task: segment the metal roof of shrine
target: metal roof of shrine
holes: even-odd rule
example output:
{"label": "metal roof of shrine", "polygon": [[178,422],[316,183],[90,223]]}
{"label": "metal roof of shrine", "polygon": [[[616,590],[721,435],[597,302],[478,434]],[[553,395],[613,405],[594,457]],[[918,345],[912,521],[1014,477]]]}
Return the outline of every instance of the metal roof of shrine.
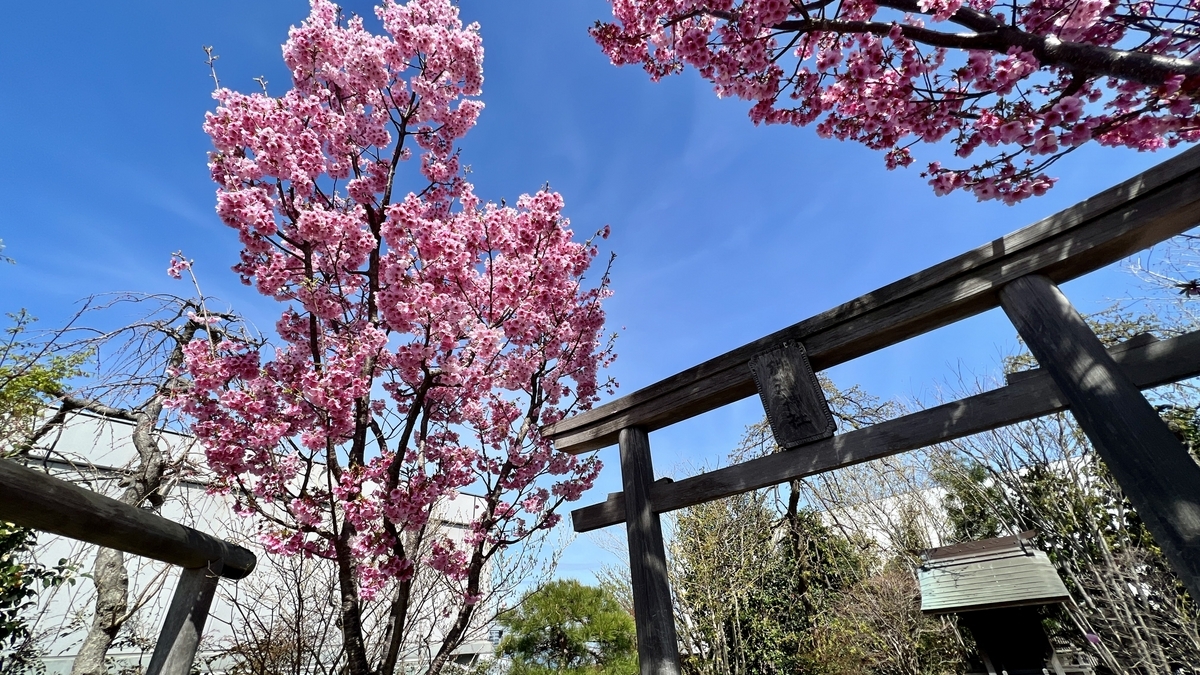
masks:
{"label": "metal roof of shrine", "polygon": [[921,608],[924,613],[935,614],[1064,602],[1070,598],[1067,590],[1047,555],[1029,544],[1034,532],[1025,532],[1018,535],[952,545],[928,550],[918,571],[921,594]]}

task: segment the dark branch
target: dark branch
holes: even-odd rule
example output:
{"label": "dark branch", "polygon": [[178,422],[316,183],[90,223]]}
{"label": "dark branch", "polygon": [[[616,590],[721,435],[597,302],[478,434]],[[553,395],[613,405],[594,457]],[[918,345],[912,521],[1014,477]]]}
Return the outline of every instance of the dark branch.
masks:
{"label": "dark branch", "polygon": [[[949,33],[911,25],[864,21],[849,21],[815,18],[787,20],[773,26],[774,30],[799,33],[830,32],[842,34],[872,34],[883,37],[890,34],[894,25],[898,25],[902,36],[914,42],[936,47],[955,49],[984,50],[1002,54],[1015,47],[1031,52],[1043,66],[1054,66],[1064,68],[1073,73],[1089,76],[1106,76],[1152,86],[1159,85],[1174,75],[1200,76],[1200,63],[1193,60],[1087,44],[1063,41],[1053,35],[1036,35],[1003,23],[986,13],[964,6],[949,17],[948,22],[970,29],[973,33]],[[878,0],[878,6],[913,14],[931,14],[919,7],[917,0]],[[731,12],[713,11],[709,15],[728,21],[736,18]]]}
{"label": "dark branch", "polygon": [[[969,50],[984,50],[1002,54],[1015,47],[1031,52],[1043,66],[1055,66],[1091,76],[1106,76],[1147,85],[1159,85],[1174,75],[1200,76],[1200,64],[1192,60],[1071,42],[1065,42],[1053,36],[1039,36],[991,21],[992,27],[987,32],[965,33],[948,33],[905,24],[898,24],[902,36],[914,42],[936,47]],[[824,32],[862,34],[889,35],[896,24],[878,22],[811,19],[785,21],[773,27],[778,30],[801,33]],[[909,6],[907,0],[885,0],[881,5],[901,9]],[[979,24],[975,17],[968,17],[966,23]],[[964,11],[960,9],[951,20]]]}

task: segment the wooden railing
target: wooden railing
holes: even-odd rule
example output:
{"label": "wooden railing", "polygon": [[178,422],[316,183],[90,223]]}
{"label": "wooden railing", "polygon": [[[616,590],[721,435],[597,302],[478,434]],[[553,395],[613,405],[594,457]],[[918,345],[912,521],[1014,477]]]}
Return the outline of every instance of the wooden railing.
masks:
{"label": "wooden railing", "polygon": [[143,510],[25,467],[12,460],[0,460],[0,520],[161,561],[184,568],[181,575],[147,671],[148,675],[187,675],[190,671],[219,578],[241,579],[255,568],[256,558],[251,551]]}

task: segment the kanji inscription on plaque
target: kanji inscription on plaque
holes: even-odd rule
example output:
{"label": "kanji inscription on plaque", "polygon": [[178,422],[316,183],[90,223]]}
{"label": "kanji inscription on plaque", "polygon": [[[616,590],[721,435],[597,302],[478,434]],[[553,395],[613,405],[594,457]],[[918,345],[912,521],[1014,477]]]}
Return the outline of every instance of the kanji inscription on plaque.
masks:
{"label": "kanji inscription on plaque", "polygon": [[790,449],[832,436],[836,425],[824,395],[802,344],[794,341],[787,341],[778,346],[758,354],[751,359],[749,365],[776,441],[783,449]]}

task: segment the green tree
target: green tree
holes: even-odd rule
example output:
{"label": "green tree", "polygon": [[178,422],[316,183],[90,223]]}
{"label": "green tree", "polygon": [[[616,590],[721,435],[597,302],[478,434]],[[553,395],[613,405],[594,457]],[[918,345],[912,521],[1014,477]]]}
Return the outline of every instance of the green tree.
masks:
{"label": "green tree", "polygon": [[636,642],[633,618],[622,608],[615,597],[605,589],[586,586],[574,580],[556,580],[526,595],[515,610],[500,617],[499,621],[506,633],[499,647],[500,653],[512,660],[511,675],[536,675],[556,673],[571,675],[632,675],[637,672]]}
{"label": "green tree", "polygon": [[4,337],[0,347],[0,456],[7,457],[27,449],[42,413],[57,402],[64,389],[64,382],[84,375],[82,365],[88,360],[89,352],[85,351],[64,354],[54,351],[52,343],[28,339],[28,332],[35,319],[23,311],[8,315],[12,324],[4,330]]}
{"label": "green tree", "polygon": [[76,570],[65,558],[50,568],[30,560],[37,540],[34,531],[0,521],[0,672],[9,675],[40,672],[40,661],[32,630],[24,613],[35,605],[37,595],[40,590],[75,582]]}
{"label": "green tree", "polygon": [[[13,324],[5,329],[5,337],[0,347],[0,459],[6,459],[28,447],[39,417],[62,389],[64,380],[82,375],[80,367],[87,357],[82,353],[63,356],[50,353],[46,346],[29,342],[26,338],[28,328],[34,319],[23,311],[9,316]],[[31,561],[37,537],[32,530],[0,521],[0,673],[34,672],[39,662],[31,628],[24,613],[35,605],[38,590],[74,580],[74,569],[64,559],[51,568]]]}
{"label": "green tree", "polygon": [[[860,466],[817,482],[797,481],[773,489],[750,492],[682,510],[675,515],[671,548],[671,570],[685,673],[704,675],[947,673],[959,672],[963,648],[952,623],[922,615],[910,551],[928,547],[919,524],[906,520],[887,532],[893,544],[886,550],[868,536],[860,520],[864,503],[887,499]],[[841,427],[857,428],[882,420],[895,411],[858,389],[839,391],[826,381],[826,394]],[[752,425],[729,460],[737,462],[777,451],[767,422]]]}
{"label": "green tree", "polygon": [[[906,547],[891,554],[850,527],[844,532],[823,522],[826,517],[809,507],[777,513],[762,493],[750,493],[689,509],[677,518],[672,553],[679,631],[685,642],[684,670],[695,675],[788,674],[821,675],[929,675],[961,672],[962,643],[951,621],[922,615],[913,559]],[[915,530],[899,539],[921,549],[929,547]]]}
{"label": "green tree", "polygon": [[[1140,518],[1070,415],[1065,412],[943,444],[934,454],[937,478],[947,493],[944,502],[950,539],[961,541],[1000,536],[1031,529],[1038,533],[1037,545],[1049,554],[1075,602],[1045,610],[1044,623],[1052,634],[1094,654],[1110,672],[1175,673],[1200,661],[1200,629],[1194,604],[1171,569]],[[1198,400],[1194,385],[1185,383],[1156,390],[1149,395],[1170,427],[1195,452],[1199,438],[1196,408]],[[1110,346],[1146,332],[1168,335],[1177,331],[1153,318],[1106,313],[1088,320],[1101,340]],[[1008,370],[1030,367],[1034,361],[1025,353],[1007,360]]]}
{"label": "green tree", "polygon": [[[787,654],[794,653],[798,629],[809,617],[800,604],[792,604],[795,593],[780,559],[781,547],[776,536],[777,517],[768,504],[768,491],[754,491],[691,507],[676,514],[670,548],[671,576],[685,671],[699,675],[718,675],[753,672]],[[777,604],[788,605],[783,616],[778,611]]]}

